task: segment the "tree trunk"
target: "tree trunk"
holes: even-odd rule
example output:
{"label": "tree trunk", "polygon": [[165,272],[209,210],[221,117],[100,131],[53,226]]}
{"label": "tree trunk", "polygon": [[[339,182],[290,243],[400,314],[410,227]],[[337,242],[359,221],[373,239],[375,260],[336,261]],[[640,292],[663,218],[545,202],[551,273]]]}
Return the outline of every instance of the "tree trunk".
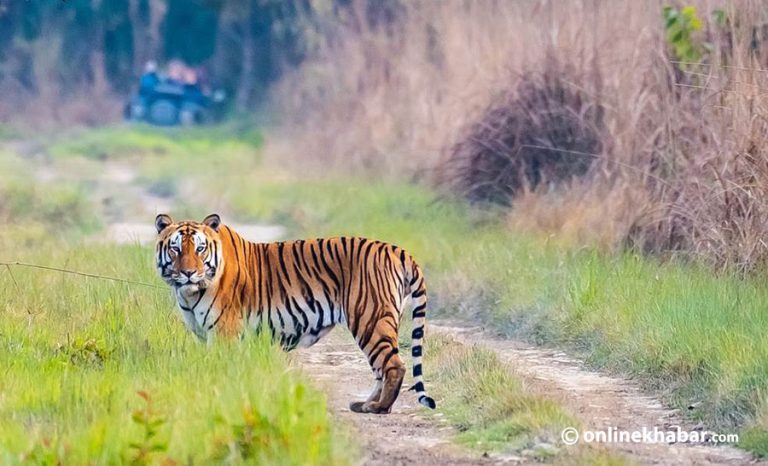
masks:
{"label": "tree trunk", "polygon": [[130,19],[133,31],[133,46],[134,54],[132,67],[135,74],[140,73],[145,63],[148,59],[147,50],[148,41],[147,32],[147,25],[143,23],[142,19],[139,13],[139,9],[141,0],[130,0],[130,5],[129,9]]}
{"label": "tree trunk", "polygon": [[249,1],[249,7],[248,14],[243,23],[242,62],[242,67],[238,85],[235,103],[238,111],[246,111],[249,109],[253,90],[255,66],[254,59],[255,47],[252,23],[252,19],[255,9]]}
{"label": "tree trunk", "polygon": [[146,46],[147,60],[154,60],[159,61],[165,57],[161,57],[160,43],[160,26],[167,10],[166,2],[162,0],[149,0],[150,12],[149,25],[146,36]]}

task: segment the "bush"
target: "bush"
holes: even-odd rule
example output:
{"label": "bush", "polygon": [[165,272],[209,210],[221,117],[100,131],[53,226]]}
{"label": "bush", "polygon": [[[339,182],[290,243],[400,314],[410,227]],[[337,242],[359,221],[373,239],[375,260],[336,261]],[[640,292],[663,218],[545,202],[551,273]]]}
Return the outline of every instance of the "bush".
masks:
{"label": "bush", "polygon": [[585,174],[602,148],[601,136],[602,110],[574,85],[573,72],[551,61],[543,73],[523,75],[514,90],[498,98],[482,115],[479,120],[469,125],[452,149],[447,165],[447,179],[471,200],[506,204],[522,189],[532,189],[543,183],[560,183]]}

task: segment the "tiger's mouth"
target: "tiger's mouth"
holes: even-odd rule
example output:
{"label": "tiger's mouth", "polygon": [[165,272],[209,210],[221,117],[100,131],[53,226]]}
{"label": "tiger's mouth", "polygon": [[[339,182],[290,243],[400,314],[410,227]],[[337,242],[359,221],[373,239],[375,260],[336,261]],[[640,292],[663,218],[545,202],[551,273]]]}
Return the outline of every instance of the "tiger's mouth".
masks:
{"label": "tiger's mouth", "polygon": [[181,276],[177,276],[172,278],[173,286],[177,288],[192,287],[203,288],[207,287],[209,280],[202,276],[196,276],[191,277]]}
{"label": "tiger's mouth", "polygon": [[165,279],[174,289],[188,291],[192,292],[208,288],[211,284],[215,275],[215,270],[208,269],[204,273],[196,274],[190,277],[180,274],[172,274]]}
{"label": "tiger's mouth", "polygon": [[204,280],[194,283],[191,282],[183,283],[176,282],[172,283],[172,287],[176,292],[184,294],[194,294],[198,293],[203,292],[209,287],[210,283]]}
{"label": "tiger's mouth", "polygon": [[193,292],[205,290],[207,286],[204,282],[192,283],[191,282],[185,283],[180,283],[176,282],[172,285],[177,291],[182,291]]}
{"label": "tiger's mouth", "polygon": [[199,290],[203,290],[211,286],[216,276],[217,267],[206,267],[204,272],[196,273],[190,276],[166,269],[161,270],[161,277],[168,285],[177,290],[182,290],[192,292]]}

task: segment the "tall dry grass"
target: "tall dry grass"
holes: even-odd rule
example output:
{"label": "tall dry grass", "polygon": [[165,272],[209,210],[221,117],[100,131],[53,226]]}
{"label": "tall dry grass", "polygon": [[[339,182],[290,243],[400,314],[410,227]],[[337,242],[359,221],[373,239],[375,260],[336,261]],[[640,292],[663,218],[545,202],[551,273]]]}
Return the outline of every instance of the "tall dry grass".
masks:
{"label": "tall dry grass", "polygon": [[[629,245],[649,252],[700,257],[714,265],[746,271],[763,266],[768,254],[763,236],[768,220],[768,178],[766,110],[768,91],[768,46],[762,36],[768,10],[760,1],[728,2],[697,0],[676,3],[677,7],[694,5],[705,26],[693,36],[698,43],[710,42],[711,50],[695,65],[678,64],[665,37],[661,2],[586,0],[572,2],[481,0],[469,2],[399,2],[393,22],[370,22],[370,3],[358,0],[350,9],[319,10],[310,30],[312,58],[282,82],[275,94],[294,161],[322,169],[341,169],[378,176],[420,178],[435,182],[456,167],[456,149],[481,133],[470,129],[489,122],[488,115],[513,94],[523,79],[555,80],[563,88],[578,94],[585,107],[600,108],[600,143],[595,154],[573,148],[542,131],[531,136],[552,152],[590,159],[588,175],[526,184],[515,192],[509,219],[515,227],[566,235],[581,243],[596,243],[612,249]],[[523,152],[493,139],[489,151],[492,157],[514,161]],[[530,115],[518,118],[543,119],[546,127],[551,108],[538,112],[517,102]],[[716,24],[709,14],[718,7],[727,13],[727,24]],[[552,63],[571,72],[552,74]]]}
{"label": "tall dry grass", "polygon": [[[311,33],[315,57],[282,83],[275,95],[283,111],[285,127],[290,127],[313,148],[312,158],[346,167],[390,167],[389,172],[396,175],[410,169],[436,166],[466,124],[477,121],[483,110],[527,75],[545,70],[551,58],[571,67],[585,81],[573,84],[599,98],[607,84],[635,91],[643,81],[635,72],[649,45],[657,41],[661,3],[656,12],[644,2],[601,2],[592,0],[568,2],[482,0],[438,2],[432,1],[402,2],[394,24],[370,26],[366,13],[368,1],[355,1],[351,10],[342,10],[330,19],[316,22]],[[620,48],[621,54],[605,53],[606,48]]]}

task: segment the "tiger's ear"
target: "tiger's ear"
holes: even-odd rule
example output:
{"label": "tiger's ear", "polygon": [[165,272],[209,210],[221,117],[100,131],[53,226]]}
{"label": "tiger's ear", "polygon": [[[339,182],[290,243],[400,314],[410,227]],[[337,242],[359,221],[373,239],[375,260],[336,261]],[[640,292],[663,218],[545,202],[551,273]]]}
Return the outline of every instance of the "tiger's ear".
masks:
{"label": "tiger's ear", "polygon": [[221,224],[221,217],[217,214],[210,214],[201,222],[208,226],[215,231],[218,232],[219,228]]}
{"label": "tiger's ear", "polygon": [[164,229],[173,223],[173,221],[171,217],[165,214],[160,214],[156,216],[155,225],[158,233],[162,232]]}

